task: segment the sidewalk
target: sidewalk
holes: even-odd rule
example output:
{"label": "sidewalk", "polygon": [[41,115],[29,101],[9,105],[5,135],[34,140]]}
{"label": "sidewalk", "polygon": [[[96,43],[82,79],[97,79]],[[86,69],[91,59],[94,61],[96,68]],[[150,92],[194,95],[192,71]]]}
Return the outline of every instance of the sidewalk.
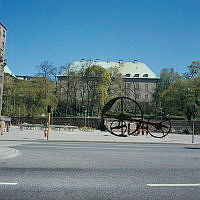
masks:
{"label": "sidewalk", "polygon": [[[192,137],[191,135],[170,134],[163,138],[154,138],[149,135],[148,136],[144,135],[135,136],[123,137],[118,137],[113,135],[108,132],[102,132],[98,130],[96,130],[89,132],[77,130],[71,131],[60,131],[50,130],[49,141],[48,139],[49,142],[54,141],[61,141],[72,142],[70,141],[79,142],[107,142],[136,143],[152,143],[183,144],[192,144]],[[44,133],[43,131],[38,129],[34,130],[26,130],[20,131],[19,127],[14,126],[10,128],[9,132],[6,132],[2,135],[0,135],[0,141],[25,141],[23,142],[34,141],[32,142],[41,141],[46,141],[48,140],[44,137]],[[194,142],[193,144],[200,144],[200,136],[195,134],[194,138]],[[2,142],[0,142],[0,146],[2,146]]]}

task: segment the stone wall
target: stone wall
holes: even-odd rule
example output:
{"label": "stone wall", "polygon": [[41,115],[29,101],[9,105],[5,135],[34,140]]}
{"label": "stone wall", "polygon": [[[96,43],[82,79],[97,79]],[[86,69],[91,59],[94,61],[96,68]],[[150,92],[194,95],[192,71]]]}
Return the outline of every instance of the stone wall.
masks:
{"label": "stone wall", "polygon": [[[191,134],[193,130],[193,121],[181,120],[173,120],[171,121],[172,125],[172,132],[178,133],[182,133],[187,130],[188,130]],[[194,121],[194,125],[195,133],[196,134],[200,135],[200,121]]]}

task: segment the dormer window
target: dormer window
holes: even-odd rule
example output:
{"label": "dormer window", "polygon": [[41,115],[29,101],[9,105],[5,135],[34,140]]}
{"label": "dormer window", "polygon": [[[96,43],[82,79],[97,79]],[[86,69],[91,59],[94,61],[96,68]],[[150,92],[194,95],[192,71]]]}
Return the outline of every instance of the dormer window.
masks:
{"label": "dormer window", "polygon": [[135,78],[139,78],[139,74],[135,74],[134,76]]}
{"label": "dormer window", "polygon": [[3,30],[3,37],[5,37],[5,30]]}
{"label": "dormer window", "polygon": [[125,77],[130,77],[130,74],[126,74]]}
{"label": "dormer window", "polygon": [[143,77],[148,77],[148,74],[144,74]]}

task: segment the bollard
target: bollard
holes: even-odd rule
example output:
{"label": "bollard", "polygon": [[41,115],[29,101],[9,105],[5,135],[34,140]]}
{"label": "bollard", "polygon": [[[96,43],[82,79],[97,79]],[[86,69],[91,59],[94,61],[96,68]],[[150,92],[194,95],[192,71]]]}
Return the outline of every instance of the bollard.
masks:
{"label": "bollard", "polygon": [[6,127],[6,132],[9,132],[9,124],[7,124]]}
{"label": "bollard", "polygon": [[44,131],[44,137],[47,137],[48,133],[48,129],[45,128]]}

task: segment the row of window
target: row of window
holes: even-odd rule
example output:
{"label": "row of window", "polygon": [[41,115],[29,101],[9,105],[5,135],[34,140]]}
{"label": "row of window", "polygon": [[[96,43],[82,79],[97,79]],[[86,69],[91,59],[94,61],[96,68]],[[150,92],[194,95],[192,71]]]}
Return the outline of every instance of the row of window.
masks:
{"label": "row of window", "polygon": [[[140,89],[140,84],[138,83],[134,83],[134,89],[138,89],[136,90]],[[126,88],[130,89],[131,87],[131,83],[127,82],[129,83],[126,83]],[[149,87],[148,89],[148,85],[146,82],[145,87],[145,91],[148,91]]]}
{"label": "row of window", "polygon": [[[135,78],[139,78],[141,76],[139,74],[135,74],[134,76]],[[147,78],[148,76],[148,74],[143,74],[143,77]],[[130,77],[132,75],[130,74],[126,74],[125,77]]]}
{"label": "row of window", "polygon": [[[137,99],[141,99],[141,96],[139,94],[135,94],[135,98]],[[147,94],[145,94],[144,97],[145,100],[149,99],[149,95]]]}

